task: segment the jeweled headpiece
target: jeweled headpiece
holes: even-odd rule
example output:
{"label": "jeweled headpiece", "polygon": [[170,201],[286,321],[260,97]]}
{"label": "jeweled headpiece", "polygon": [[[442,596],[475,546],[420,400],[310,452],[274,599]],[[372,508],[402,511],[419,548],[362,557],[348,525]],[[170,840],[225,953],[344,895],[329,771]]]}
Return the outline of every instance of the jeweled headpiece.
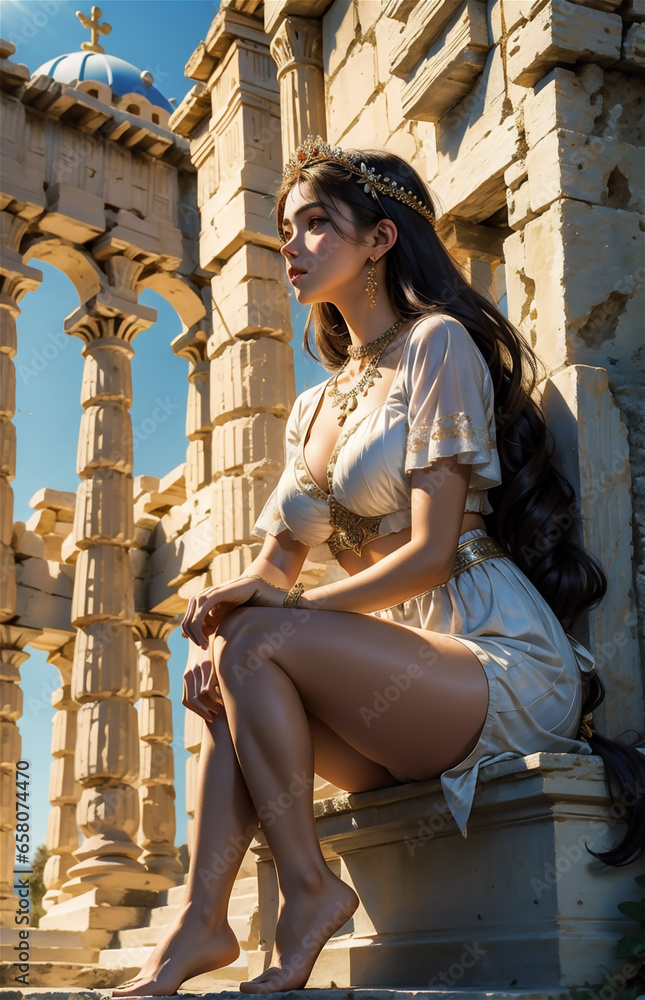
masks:
{"label": "jeweled headpiece", "polygon": [[367,167],[360,156],[352,157],[338,146],[334,147],[330,146],[319,136],[308,135],[302,144],[298,146],[287,162],[283,172],[283,180],[289,180],[296,173],[297,169],[314,163],[331,161],[340,163],[359,177],[357,183],[363,185],[364,191],[377,200],[377,191],[395,199],[416,211],[434,226],[436,217],[411,190],[405,188],[389,177],[376,174],[375,167]]}

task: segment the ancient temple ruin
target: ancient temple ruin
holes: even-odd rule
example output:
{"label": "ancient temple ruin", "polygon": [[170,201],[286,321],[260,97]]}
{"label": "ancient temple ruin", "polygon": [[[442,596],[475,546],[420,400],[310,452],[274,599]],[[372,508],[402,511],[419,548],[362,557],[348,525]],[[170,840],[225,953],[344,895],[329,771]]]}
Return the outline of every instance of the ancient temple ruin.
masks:
{"label": "ancient temple ruin", "polygon": [[[0,707],[2,807],[0,891],[3,985],[13,987],[15,772],[20,753],[21,680],[29,677],[29,647],[46,650],[61,679],[54,700],[45,917],[31,935],[31,986],[88,987],[114,985],[139,968],[182,896],[184,875],[176,852],[167,643],[192,594],[239,574],[260,551],[250,531],[283,466],[285,421],[296,396],[289,298],[272,209],[283,162],[308,132],[344,146],[382,146],[406,157],[427,180],[440,205],[439,233],[468,276],[499,300],[545,364],[541,393],[561,467],[575,487],[585,545],[603,562],[610,590],[598,609],[576,623],[576,635],[594,652],[608,691],[597,725],[610,736],[643,731],[645,425],[642,418],[642,91],[645,8],[640,0],[224,0],[185,68],[193,86],[177,110],[133,66],[107,81],[99,27],[84,52],[54,59],[36,72],[17,61],[12,44],[1,42],[0,85],[2,103],[0,359],[2,379]],[[603,873],[584,853],[592,829],[619,834],[598,759],[539,754],[483,772],[466,842],[443,809],[437,781],[351,795],[318,781],[315,809],[325,856],[362,897],[360,910],[325,946],[308,985],[443,988],[437,970],[470,989],[558,991],[620,968],[614,945],[625,930],[615,904],[634,897],[633,880],[644,864]],[[82,304],[65,320],[64,333],[81,339],[84,360],[76,493],[41,488],[28,524],[13,521],[16,320],[22,299],[40,283],[39,260],[52,264],[72,280]],[[186,360],[189,385],[186,462],[162,479],[132,475],[132,340],[155,321],[155,311],[137,302],[146,287],[168,299],[183,323],[172,350]],[[259,974],[270,956],[277,901],[274,869],[261,830],[242,867],[231,905],[231,922],[244,947],[238,964],[202,980],[216,989]],[[202,721],[186,713],[188,812],[192,811]],[[306,560],[301,579],[312,587],[343,571]]]}

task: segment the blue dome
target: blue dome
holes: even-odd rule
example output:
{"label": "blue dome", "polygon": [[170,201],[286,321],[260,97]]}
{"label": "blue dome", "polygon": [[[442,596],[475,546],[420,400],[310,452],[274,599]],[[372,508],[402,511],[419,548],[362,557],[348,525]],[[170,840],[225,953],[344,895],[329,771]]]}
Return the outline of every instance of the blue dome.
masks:
{"label": "blue dome", "polygon": [[156,87],[143,81],[141,72],[132,64],[112,55],[101,53],[79,51],[73,53],[65,54],[48,61],[39,68],[36,73],[48,76],[61,83],[70,83],[74,81],[95,81],[109,85],[115,95],[121,97],[132,92],[146,97],[151,104],[172,112],[172,106]]}

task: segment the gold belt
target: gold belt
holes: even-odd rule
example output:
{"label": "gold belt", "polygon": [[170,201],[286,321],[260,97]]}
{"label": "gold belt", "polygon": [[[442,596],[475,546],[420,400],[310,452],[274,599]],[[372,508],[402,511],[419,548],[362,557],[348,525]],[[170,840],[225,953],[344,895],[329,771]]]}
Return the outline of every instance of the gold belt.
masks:
{"label": "gold belt", "polygon": [[508,555],[492,536],[484,535],[470,539],[458,545],[455,561],[449,579],[468,567],[490,558]]}

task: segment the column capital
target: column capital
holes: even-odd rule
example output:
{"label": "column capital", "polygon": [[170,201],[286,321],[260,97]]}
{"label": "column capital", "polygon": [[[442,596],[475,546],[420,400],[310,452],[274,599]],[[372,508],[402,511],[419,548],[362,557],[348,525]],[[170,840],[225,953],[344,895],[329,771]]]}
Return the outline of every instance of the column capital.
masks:
{"label": "column capital", "polygon": [[8,308],[14,318],[21,314],[17,304],[26,293],[37,288],[42,280],[42,272],[24,263],[20,251],[20,244],[27,227],[27,221],[6,211],[0,211],[0,276],[1,280],[0,308]]}
{"label": "column capital", "polygon": [[320,20],[293,15],[284,18],[270,44],[270,52],[278,68],[277,77],[279,83],[287,71],[303,65],[311,65],[323,71],[322,46],[322,33]]}
{"label": "column capital", "polygon": [[115,255],[103,263],[107,280],[106,286],[63,321],[65,332],[78,337],[88,343],[108,337],[130,344],[136,335],[156,322],[157,313],[155,309],[138,304],[137,300],[141,289],[138,278],[144,265],[124,255]]}

